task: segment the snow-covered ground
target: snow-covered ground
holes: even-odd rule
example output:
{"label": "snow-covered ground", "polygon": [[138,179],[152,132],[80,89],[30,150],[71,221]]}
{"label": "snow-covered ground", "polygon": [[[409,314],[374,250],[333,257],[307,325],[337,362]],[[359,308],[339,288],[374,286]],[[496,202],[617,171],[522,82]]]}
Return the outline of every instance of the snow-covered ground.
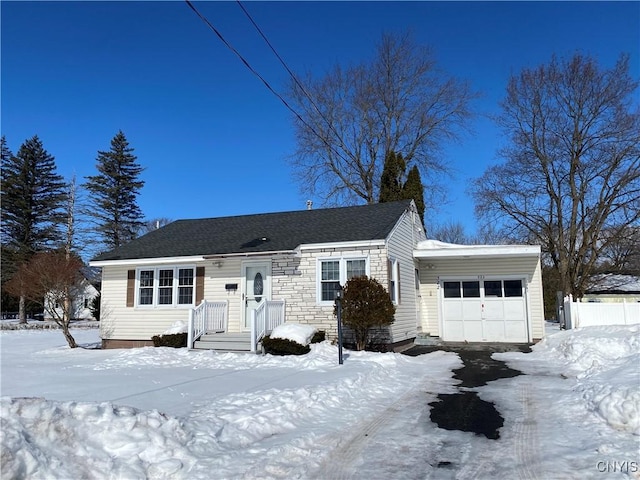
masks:
{"label": "snow-covered ground", "polygon": [[[493,401],[505,420],[498,441],[465,432],[442,430],[429,420],[429,405],[439,394],[459,391],[451,371],[463,365],[456,353],[436,352],[414,358],[392,353],[345,352],[345,365],[338,365],[337,348],[327,343],[313,345],[311,353],[297,358],[216,353],[152,347],[126,350],[68,349],[60,331],[0,331],[1,479],[169,479],[363,478],[367,479],[476,478],[640,478],[640,326],[620,327],[594,327],[552,334],[534,348],[533,354],[505,353],[493,355],[527,374],[497,381],[475,389],[483,400]],[[97,329],[72,331],[80,344],[93,345],[99,341]]]}

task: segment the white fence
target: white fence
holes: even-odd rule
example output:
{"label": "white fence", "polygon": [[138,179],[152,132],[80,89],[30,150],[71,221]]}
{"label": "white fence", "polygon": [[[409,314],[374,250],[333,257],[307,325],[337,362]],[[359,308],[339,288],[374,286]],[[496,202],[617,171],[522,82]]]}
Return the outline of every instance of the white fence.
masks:
{"label": "white fence", "polygon": [[571,296],[564,297],[564,309],[565,329],[601,325],[621,325],[640,324],[640,303],[590,303],[574,302]]}

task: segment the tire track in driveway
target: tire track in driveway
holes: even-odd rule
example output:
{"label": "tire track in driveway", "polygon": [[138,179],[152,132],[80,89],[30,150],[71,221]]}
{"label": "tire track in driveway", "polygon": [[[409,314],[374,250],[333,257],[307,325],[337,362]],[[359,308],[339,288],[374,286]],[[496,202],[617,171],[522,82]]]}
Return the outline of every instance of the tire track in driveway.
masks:
{"label": "tire track in driveway", "polygon": [[320,465],[316,473],[310,478],[338,480],[345,480],[353,477],[357,471],[354,466],[359,459],[364,448],[378,431],[394,422],[398,414],[406,408],[413,408],[408,402],[413,398],[415,403],[417,398],[423,402],[422,396],[423,384],[411,389],[381,412],[370,422],[363,422],[355,426],[355,433],[347,437],[341,437],[336,446],[336,439],[331,434],[320,442],[328,446],[335,445],[332,451]]}
{"label": "tire track in driveway", "polygon": [[531,390],[530,383],[525,380],[521,384],[519,390],[522,407],[522,418],[516,421],[515,432],[515,437],[513,445],[515,451],[515,455],[518,461],[517,466],[518,478],[524,480],[528,480],[540,478],[536,473],[536,468],[534,453],[539,451],[539,445],[535,418],[536,418],[535,406],[531,401]]}
{"label": "tire track in driveway", "polygon": [[351,435],[339,438],[336,446],[336,438],[332,435],[327,436],[319,442],[327,447],[332,446],[334,447],[321,463],[316,471],[310,478],[321,480],[345,480],[353,478],[358,474],[357,465],[365,448],[376,440],[376,434],[397,421],[398,417],[408,411],[425,408],[426,380],[411,389],[381,412],[371,421],[358,428]]}

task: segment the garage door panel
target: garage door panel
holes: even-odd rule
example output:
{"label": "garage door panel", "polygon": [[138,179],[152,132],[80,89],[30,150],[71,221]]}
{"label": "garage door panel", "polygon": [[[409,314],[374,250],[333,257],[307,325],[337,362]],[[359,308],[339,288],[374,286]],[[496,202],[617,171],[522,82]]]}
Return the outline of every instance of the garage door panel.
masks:
{"label": "garage door panel", "polygon": [[505,299],[504,304],[504,316],[505,320],[520,320],[525,318],[526,311],[525,313],[524,303],[522,298],[515,299]]}
{"label": "garage door panel", "polygon": [[483,341],[492,342],[497,342],[504,341],[505,337],[505,322],[501,319],[497,320],[485,320],[483,324],[484,328],[484,336]]}
{"label": "garage door panel", "polygon": [[479,318],[478,320],[465,320],[463,325],[464,335],[463,341],[476,342],[483,342],[483,326],[482,322]]}
{"label": "garage door panel", "polygon": [[504,322],[505,332],[504,337],[504,341],[509,342],[527,342],[527,332],[526,323],[522,321],[508,321],[508,320]]}
{"label": "garage door panel", "polygon": [[451,319],[445,322],[444,327],[443,339],[445,339],[448,341],[458,342],[462,342],[465,340],[464,327],[464,322],[461,320],[455,320]]}
{"label": "garage door panel", "polygon": [[443,282],[442,310],[443,314],[443,333],[442,338],[447,341],[492,342],[528,342],[527,311],[522,280],[507,280],[491,279],[482,281],[454,280]]}
{"label": "garage door panel", "polygon": [[478,312],[482,309],[482,302],[478,300],[471,301],[467,300],[462,302],[462,320],[467,321],[476,321],[481,319],[478,316]]}
{"label": "garage door panel", "polygon": [[497,320],[502,321],[505,317],[505,308],[504,303],[502,299],[485,299],[484,304],[483,318],[487,320]]}

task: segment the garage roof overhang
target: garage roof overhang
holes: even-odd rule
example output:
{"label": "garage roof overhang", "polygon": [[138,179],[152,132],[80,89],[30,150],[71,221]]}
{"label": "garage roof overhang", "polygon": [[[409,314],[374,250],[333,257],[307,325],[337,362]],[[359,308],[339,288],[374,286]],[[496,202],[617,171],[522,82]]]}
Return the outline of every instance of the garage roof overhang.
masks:
{"label": "garage roof overhang", "polygon": [[434,240],[427,240],[419,243],[413,253],[414,258],[418,259],[455,258],[464,259],[481,257],[486,258],[494,257],[498,258],[515,257],[539,257],[541,251],[540,246],[536,245],[460,245],[441,242]]}

